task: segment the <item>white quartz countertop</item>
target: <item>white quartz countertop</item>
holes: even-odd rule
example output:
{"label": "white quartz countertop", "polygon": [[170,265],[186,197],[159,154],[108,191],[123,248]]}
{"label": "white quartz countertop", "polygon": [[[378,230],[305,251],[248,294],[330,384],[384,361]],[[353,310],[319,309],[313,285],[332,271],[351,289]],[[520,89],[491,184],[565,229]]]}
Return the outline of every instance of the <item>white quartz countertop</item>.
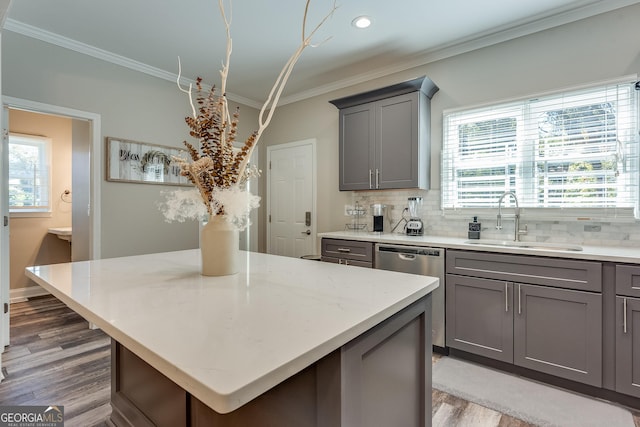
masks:
{"label": "white quartz countertop", "polygon": [[564,258],[640,264],[640,247],[587,246],[581,245],[583,250],[579,251],[556,250],[548,247],[537,248],[496,246],[490,245],[464,243],[469,239],[463,238],[436,236],[410,236],[398,233],[380,233],[357,231],[320,232],[317,236],[321,237],[395,244],[439,247],[449,249],[459,249],[512,254],[518,254]]}
{"label": "white quartz countertop", "polygon": [[29,277],[204,403],[220,413],[233,411],[429,293],[439,285],[436,278],[255,253],[241,252],[241,272],[232,276],[206,277],[200,275],[200,250],[185,251],[30,267],[26,270]]}

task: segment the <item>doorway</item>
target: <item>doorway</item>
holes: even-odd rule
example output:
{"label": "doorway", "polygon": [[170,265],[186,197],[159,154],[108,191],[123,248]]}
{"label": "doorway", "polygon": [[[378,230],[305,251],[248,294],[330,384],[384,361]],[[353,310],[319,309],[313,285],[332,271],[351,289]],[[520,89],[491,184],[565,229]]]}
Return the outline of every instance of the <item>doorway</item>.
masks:
{"label": "doorway", "polygon": [[[52,200],[60,195],[61,203],[67,201],[73,210],[71,224],[71,260],[100,259],[100,168],[102,157],[100,130],[100,115],[11,97],[3,97],[4,110],[3,115],[5,121],[3,125],[6,135],[11,126],[9,122],[10,111],[28,112],[35,117],[59,117],[71,121],[72,135],[72,176],[68,195],[63,189],[59,195],[52,191]],[[9,306],[10,298],[30,297],[38,294],[37,287],[32,290],[28,286],[27,291],[11,292],[10,288],[9,261],[11,254],[9,248],[9,233],[2,234],[2,248],[0,254],[3,264],[7,266],[1,276],[1,288],[2,302]],[[8,310],[2,318],[3,344],[9,346],[9,314]],[[8,181],[5,175],[2,183],[4,195],[8,187]],[[8,154],[6,148],[3,152],[3,164],[7,164]]]}
{"label": "doorway", "polygon": [[293,257],[314,254],[316,245],[316,139],[311,139],[267,147],[267,253]]}

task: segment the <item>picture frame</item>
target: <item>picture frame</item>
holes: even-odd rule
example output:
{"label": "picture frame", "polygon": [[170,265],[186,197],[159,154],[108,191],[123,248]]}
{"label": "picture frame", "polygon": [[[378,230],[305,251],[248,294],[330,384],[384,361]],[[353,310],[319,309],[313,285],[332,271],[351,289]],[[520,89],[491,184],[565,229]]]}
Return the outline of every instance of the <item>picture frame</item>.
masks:
{"label": "picture frame", "polygon": [[187,152],[183,149],[113,137],[106,137],[106,181],[115,182],[154,184],[165,185],[188,186],[192,185],[185,176],[180,175],[180,169],[173,158],[178,157],[186,158]]}

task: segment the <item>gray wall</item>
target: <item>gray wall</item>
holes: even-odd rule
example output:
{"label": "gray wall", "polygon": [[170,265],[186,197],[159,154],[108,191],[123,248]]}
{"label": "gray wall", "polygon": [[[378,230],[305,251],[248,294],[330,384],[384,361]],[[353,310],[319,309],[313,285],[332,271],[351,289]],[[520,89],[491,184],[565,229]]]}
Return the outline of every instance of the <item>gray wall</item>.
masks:
{"label": "gray wall", "polygon": [[[396,83],[426,74],[441,88],[432,101],[432,163],[431,168],[432,188],[440,189],[440,160],[442,137],[442,113],[447,109],[497,101],[614,78],[633,73],[640,73],[640,46],[639,39],[640,5],[634,5],[608,13],[466,53],[328,94],[280,107],[262,142],[268,145],[309,138],[318,138],[318,232],[342,230],[349,218],[343,216],[344,205],[359,196],[350,192],[340,193],[338,189],[338,113],[328,100]],[[393,192],[381,192],[381,197],[394,196]],[[408,192],[398,192],[405,200]]]}
{"label": "gray wall", "polygon": [[[2,39],[2,86],[4,95],[95,113],[101,115],[102,137],[110,136],[170,146],[181,146],[183,140],[188,139],[188,130],[183,118],[191,112],[186,96],[173,83],[14,33],[5,30]],[[166,186],[107,182],[104,178],[104,153],[101,175],[101,254],[104,258],[194,248],[198,246],[198,228],[196,222],[166,223],[156,204],[163,198],[161,191],[177,188]],[[245,138],[256,126],[257,110],[242,106],[239,135]]]}

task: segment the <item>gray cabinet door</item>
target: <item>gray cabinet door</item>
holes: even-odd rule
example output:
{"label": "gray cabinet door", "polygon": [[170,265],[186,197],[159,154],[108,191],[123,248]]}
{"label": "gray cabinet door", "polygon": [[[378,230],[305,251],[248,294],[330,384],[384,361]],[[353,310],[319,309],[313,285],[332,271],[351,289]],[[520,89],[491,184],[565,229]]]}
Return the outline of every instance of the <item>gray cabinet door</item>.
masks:
{"label": "gray cabinet door", "polygon": [[640,297],[640,266],[634,265],[616,265],[616,294],[621,295],[635,297]]}
{"label": "gray cabinet door", "polygon": [[447,346],[506,362],[513,362],[513,297],[512,284],[502,281],[446,274],[446,342]]}
{"label": "gray cabinet door", "polygon": [[514,364],[598,387],[602,386],[602,298],[601,294],[571,290],[521,284],[515,283],[514,288]]}
{"label": "gray cabinet door", "polygon": [[618,296],[616,296],[616,391],[640,398],[640,299]]}
{"label": "gray cabinet door", "polygon": [[375,168],[377,188],[382,189],[413,188],[418,187],[419,160],[418,143],[418,136],[419,91],[382,100],[376,103],[376,137],[375,142],[376,164]]}
{"label": "gray cabinet door", "polygon": [[340,110],[339,165],[339,190],[363,190],[373,188],[375,155],[374,149],[375,133],[375,118],[374,103],[369,103]]}

